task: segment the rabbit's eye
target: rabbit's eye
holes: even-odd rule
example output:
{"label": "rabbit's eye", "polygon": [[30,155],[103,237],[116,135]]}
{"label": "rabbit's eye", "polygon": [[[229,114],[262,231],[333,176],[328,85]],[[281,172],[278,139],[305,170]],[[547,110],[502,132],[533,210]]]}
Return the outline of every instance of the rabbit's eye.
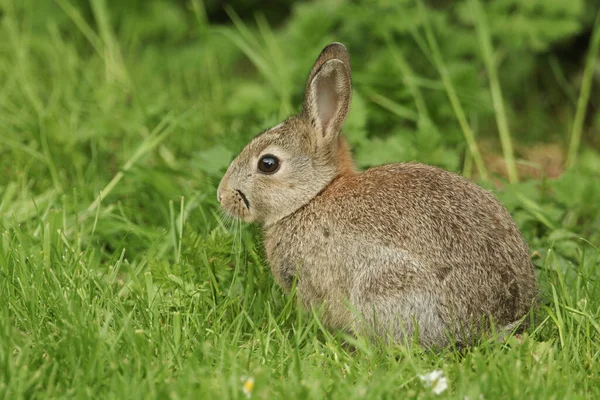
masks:
{"label": "rabbit's eye", "polygon": [[268,174],[272,174],[276,172],[279,168],[280,164],[278,158],[272,155],[268,154],[260,158],[258,165],[258,169],[263,173]]}

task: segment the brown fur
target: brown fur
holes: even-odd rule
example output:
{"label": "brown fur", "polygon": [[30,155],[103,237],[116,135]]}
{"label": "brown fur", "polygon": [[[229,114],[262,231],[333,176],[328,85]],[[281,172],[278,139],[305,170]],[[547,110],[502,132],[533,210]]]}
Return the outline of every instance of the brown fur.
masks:
{"label": "brown fur", "polygon": [[[296,277],[298,294],[305,307],[324,307],[323,320],[332,328],[383,335],[397,341],[410,340],[418,328],[418,340],[425,346],[443,346],[453,341],[466,344],[494,324],[499,327],[510,326],[527,313],[536,296],[536,283],[528,248],[510,215],[492,194],[460,176],[434,167],[413,163],[385,165],[360,173],[356,172],[348,146],[339,133],[349,108],[351,91],[349,58],[343,45],[333,43],[321,53],[308,78],[302,114],[256,137],[231,164],[219,187],[219,199],[226,211],[247,221],[262,223],[267,257],[276,280],[287,290]],[[281,162],[280,170],[270,176],[257,171],[257,161],[265,154],[275,155]]]}

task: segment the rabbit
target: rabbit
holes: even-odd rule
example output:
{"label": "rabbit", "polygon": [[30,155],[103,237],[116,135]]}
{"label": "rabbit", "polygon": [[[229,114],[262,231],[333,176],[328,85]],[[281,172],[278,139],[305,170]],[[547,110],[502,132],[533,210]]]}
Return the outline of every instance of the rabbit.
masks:
{"label": "rabbit", "polygon": [[349,111],[352,90],[349,52],[341,43],[332,43],[323,49],[311,70],[305,88],[301,112],[255,137],[230,164],[218,187],[217,198],[225,212],[244,221],[262,225],[265,253],[275,280],[286,291],[296,284],[296,294],[305,308],[320,309],[322,320],[330,329],[375,336],[399,343],[417,343],[426,347],[444,347],[452,344],[467,345],[492,328],[512,327],[525,318],[537,296],[536,279],[527,244],[506,208],[492,194],[463,177],[436,167],[412,162],[383,165],[359,172],[354,164],[348,143],[341,134],[342,125]]}

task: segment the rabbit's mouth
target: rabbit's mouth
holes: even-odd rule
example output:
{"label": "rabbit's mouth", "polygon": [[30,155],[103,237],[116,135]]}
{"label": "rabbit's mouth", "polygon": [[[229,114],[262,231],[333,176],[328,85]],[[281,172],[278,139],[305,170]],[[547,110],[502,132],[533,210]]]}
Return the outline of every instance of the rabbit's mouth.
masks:
{"label": "rabbit's mouth", "polygon": [[247,198],[241,190],[235,189],[237,190],[235,190],[240,197],[242,201],[243,201],[245,205],[248,210],[250,209],[250,204]]}
{"label": "rabbit's mouth", "polygon": [[247,197],[240,189],[234,189],[229,191],[225,191],[219,195],[219,200],[223,209],[229,214],[235,218],[243,219],[243,221],[250,222],[252,221],[252,216],[250,212],[250,203]]}

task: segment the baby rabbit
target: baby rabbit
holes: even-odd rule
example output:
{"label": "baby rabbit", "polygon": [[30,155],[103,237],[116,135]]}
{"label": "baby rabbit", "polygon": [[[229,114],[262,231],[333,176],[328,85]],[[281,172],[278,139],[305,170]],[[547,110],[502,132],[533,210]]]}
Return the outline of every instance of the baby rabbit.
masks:
{"label": "baby rabbit", "polygon": [[506,209],[492,194],[459,175],[419,163],[403,163],[380,166],[359,173],[355,168],[349,148],[340,131],[349,110],[351,98],[351,72],[349,54],[342,44],[334,43],[324,48],[313,66],[307,81],[301,113],[256,136],[231,163],[218,188],[218,199],[225,211],[237,218],[262,225],[267,258],[276,280],[287,291],[296,278],[297,294],[305,307],[323,308],[322,320],[331,328],[383,336],[387,340],[402,342],[417,339],[421,345],[441,347],[453,343],[469,345],[474,338],[494,327],[514,326],[530,309],[537,293],[535,276],[527,245]]}

